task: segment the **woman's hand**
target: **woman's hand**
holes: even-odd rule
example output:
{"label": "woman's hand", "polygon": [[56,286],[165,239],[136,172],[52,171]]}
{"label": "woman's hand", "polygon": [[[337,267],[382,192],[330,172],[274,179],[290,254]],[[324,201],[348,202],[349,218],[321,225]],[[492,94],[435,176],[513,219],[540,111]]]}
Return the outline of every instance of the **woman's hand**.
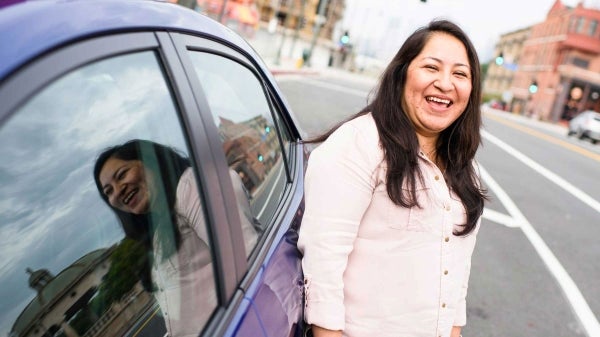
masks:
{"label": "woman's hand", "polygon": [[461,326],[453,326],[452,329],[451,333],[451,337],[462,337],[461,334]]}
{"label": "woman's hand", "polygon": [[312,333],[313,337],[342,337],[342,331],[338,330],[330,330],[322,328],[318,326],[313,325],[312,328]]}

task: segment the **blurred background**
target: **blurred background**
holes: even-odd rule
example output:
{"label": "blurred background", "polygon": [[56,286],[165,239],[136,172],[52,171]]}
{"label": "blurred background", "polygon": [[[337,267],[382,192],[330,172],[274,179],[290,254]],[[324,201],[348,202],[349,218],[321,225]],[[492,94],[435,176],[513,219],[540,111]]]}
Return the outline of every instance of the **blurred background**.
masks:
{"label": "blurred background", "polygon": [[600,110],[600,29],[600,1],[537,0],[533,1],[508,0],[492,2],[472,0],[405,0],[401,1],[367,0],[178,0],[179,4],[200,12],[223,23],[246,38],[272,67],[295,69],[306,67],[319,68],[328,67],[377,76],[395,53],[408,34],[435,18],[446,18],[457,22],[469,35],[477,48],[485,75],[484,90],[484,101],[502,110],[555,122],[568,121],[582,110]]}

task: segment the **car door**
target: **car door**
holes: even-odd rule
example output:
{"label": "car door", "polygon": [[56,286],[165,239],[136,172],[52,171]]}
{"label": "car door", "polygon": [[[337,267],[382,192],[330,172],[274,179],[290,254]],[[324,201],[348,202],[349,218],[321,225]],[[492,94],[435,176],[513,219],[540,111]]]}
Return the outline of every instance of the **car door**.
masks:
{"label": "car door", "polygon": [[[195,96],[205,127],[214,126],[213,130],[207,130],[211,148],[221,175],[219,181],[225,194],[231,197],[224,199],[230,216],[231,232],[241,238],[234,245],[239,288],[243,295],[243,302],[248,304],[250,313],[256,316],[265,336],[299,336],[302,332],[302,297],[303,281],[299,253],[296,248],[297,232],[303,210],[302,196],[304,155],[298,131],[294,126],[272,80],[255,65],[253,59],[225,43],[184,34],[171,34]],[[241,318],[239,326],[230,325],[225,335],[256,336],[255,324]],[[256,240],[249,240],[245,233],[249,223],[253,224],[259,234]],[[235,193],[241,188],[246,193]]]}
{"label": "car door", "polygon": [[[190,335],[214,336],[227,330],[235,315],[258,337],[262,334],[258,317],[240,289],[236,256],[241,254],[232,242],[241,238],[240,233],[232,233],[225,201],[230,195],[222,192],[221,179],[196,102],[177,56],[165,33],[138,32],[83,39],[50,51],[30,62],[0,85],[0,153],[3,159],[0,165],[0,210],[1,253],[6,262],[1,267],[0,332],[12,336],[165,336],[166,331],[183,331]],[[151,241],[138,241],[135,235],[129,235],[118,215],[102,197],[105,186],[94,184],[94,167],[103,152],[128,143],[142,140],[171,148],[191,164],[186,178],[189,194],[196,195],[194,227],[177,240],[171,232],[165,231],[164,242],[185,242],[184,236],[193,231],[201,233],[203,247],[209,247],[203,258],[202,274],[190,273],[186,285],[174,283],[186,263],[195,259],[174,248],[175,253],[160,255],[146,246],[162,247],[163,241],[154,240],[163,223],[175,228],[180,220],[150,217]],[[165,194],[175,173],[150,171],[158,200]],[[143,158],[142,163],[163,160],[151,155]],[[201,278],[202,284],[193,283]]]}

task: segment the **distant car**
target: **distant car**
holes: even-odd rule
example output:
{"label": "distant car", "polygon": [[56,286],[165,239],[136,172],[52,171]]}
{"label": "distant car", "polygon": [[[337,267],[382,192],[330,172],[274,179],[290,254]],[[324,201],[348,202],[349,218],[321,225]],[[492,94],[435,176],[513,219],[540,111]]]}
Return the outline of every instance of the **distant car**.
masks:
{"label": "distant car", "polygon": [[501,101],[495,100],[491,100],[487,102],[486,101],[485,105],[492,109],[503,110],[505,109],[505,103]]}
{"label": "distant car", "polygon": [[587,110],[582,112],[569,121],[568,130],[568,135],[576,135],[578,138],[582,139],[586,138],[590,139],[592,143],[596,144],[600,139],[600,113],[591,110]]}
{"label": "distant car", "polygon": [[[173,333],[172,337],[187,336],[298,337],[303,335],[303,277],[296,243],[303,210],[303,175],[307,153],[301,142],[302,135],[271,73],[250,45],[230,29],[194,11],[169,2],[133,0],[15,1],[0,8],[0,179],[0,250],[3,262],[0,267],[0,335],[13,337],[38,336],[165,336],[168,327],[183,326],[186,333]],[[188,224],[187,215],[177,213],[175,219],[159,212],[144,215],[157,226],[146,228],[147,237],[127,238],[116,215],[101,198],[93,177],[94,163],[104,149],[136,139],[144,139],[174,148],[191,162],[190,191],[200,201],[194,205],[196,223]],[[197,250],[188,246],[176,248],[177,237],[163,223],[182,225],[180,234],[204,237],[205,256],[188,260]],[[167,201],[171,174],[155,176],[155,171],[145,171],[154,184],[150,189],[153,202]],[[181,274],[182,266],[192,271],[199,260],[204,270],[202,279]],[[143,165],[156,166],[154,153],[144,153]],[[122,198],[125,204],[134,198],[135,190]],[[159,266],[148,282],[149,266]],[[158,235],[174,239],[161,241],[152,240]],[[159,254],[171,247],[172,254]],[[201,281],[200,287],[185,286]]]}

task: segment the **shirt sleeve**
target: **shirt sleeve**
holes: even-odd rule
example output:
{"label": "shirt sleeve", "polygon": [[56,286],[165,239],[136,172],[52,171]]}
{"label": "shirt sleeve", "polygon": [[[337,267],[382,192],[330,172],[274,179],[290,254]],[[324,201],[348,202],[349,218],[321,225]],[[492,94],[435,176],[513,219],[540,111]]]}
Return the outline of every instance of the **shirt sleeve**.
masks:
{"label": "shirt sleeve", "polygon": [[378,138],[374,124],[375,134],[369,132],[368,137],[355,126],[347,123],[341,127],[311,153],[305,177],[305,212],[299,234],[298,247],[303,254],[302,264],[305,278],[305,319],[307,323],[333,330],[344,330],[345,320],[343,273],[347,264],[348,256],[352,250],[361,220],[371,201],[376,182],[375,173],[378,165],[376,153],[380,153]]}
{"label": "shirt sleeve", "polygon": [[199,196],[196,181],[192,169],[188,168],[183,173],[178,184],[176,197],[177,201],[177,211],[180,216],[184,217],[189,225],[206,244],[209,244],[208,236],[201,202]]}

